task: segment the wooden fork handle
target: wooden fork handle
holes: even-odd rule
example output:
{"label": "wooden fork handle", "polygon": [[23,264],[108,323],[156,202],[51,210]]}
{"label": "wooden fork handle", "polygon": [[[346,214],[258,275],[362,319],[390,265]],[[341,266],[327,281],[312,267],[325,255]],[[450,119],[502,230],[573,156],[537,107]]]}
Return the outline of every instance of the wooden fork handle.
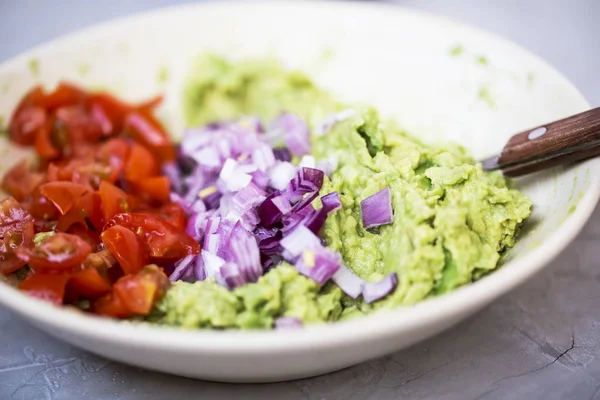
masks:
{"label": "wooden fork handle", "polygon": [[497,164],[507,176],[518,176],[553,167],[558,165],[582,160],[600,155],[600,107],[576,115],[522,132],[511,137],[498,157]]}

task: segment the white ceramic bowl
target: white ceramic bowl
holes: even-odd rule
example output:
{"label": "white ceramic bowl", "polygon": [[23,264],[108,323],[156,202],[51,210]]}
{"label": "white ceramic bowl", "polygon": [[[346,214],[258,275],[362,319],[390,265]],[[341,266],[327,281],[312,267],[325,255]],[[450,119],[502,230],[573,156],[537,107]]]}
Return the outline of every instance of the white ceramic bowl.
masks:
{"label": "white ceramic bowl", "polygon": [[[513,44],[492,35],[452,21],[393,6],[356,3],[291,2],[287,3],[237,3],[192,4],[109,22],[35,49],[0,66],[0,114],[6,119],[22,94],[37,81],[51,86],[63,78],[89,85],[101,85],[133,100],[166,90],[167,101],[161,112],[175,133],[182,129],[180,103],[181,83],[192,58],[207,49],[237,58],[252,55],[276,55],[287,64],[304,70],[342,99],[372,103],[401,122],[410,131],[428,140],[454,140],[468,146],[479,158],[499,150],[512,133],[590,108],[584,98],[566,79],[541,60]],[[346,367],[411,345],[444,330],[471,315],[538,272],[572,240],[588,218],[599,197],[600,160],[596,159],[570,167],[559,169],[518,181],[520,189],[532,198],[536,208],[517,246],[513,249],[502,268],[482,280],[447,295],[407,307],[353,321],[323,326],[312,326],[298,332],[243,332],[187,331],[139,326],[75,313],[34,300],[5,285],[0,285],[0,304],[50,334],[95,353],[130,364],[186,376],[221,381],[274,381],[311,376]],[[3,169],[15,161],[20,152],[11,148],[0,161]],[[166,67],[168,82],[159,82],[156,75]],[[38,73],[32,73],[30,60],[36,60]]]}

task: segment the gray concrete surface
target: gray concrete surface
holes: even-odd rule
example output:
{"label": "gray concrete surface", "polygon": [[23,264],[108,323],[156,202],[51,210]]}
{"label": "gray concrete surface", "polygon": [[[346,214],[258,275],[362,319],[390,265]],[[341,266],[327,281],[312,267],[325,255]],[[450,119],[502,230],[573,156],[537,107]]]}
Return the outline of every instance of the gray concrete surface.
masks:
{"label": "gray concrete surface", "polygon": [[[410,349],[338,372],[307,380],[267,385],[231,385],[196,381],[137,369],[99,358],[52,339],[0,308],[0,399],[123,399],[293,399],[457,399],[600,399],[600,210],[597,210],[585,229],[571,246],[540,275],[457,327]],[[577,85],[594,106],[600,105],[600,2],[593,0],[541,0],[537,1],[501,0],[404,0],[396,3],[445,15],[498,33],[522,45],[549,61]],[[28,0],[0,0],[0,62],[34,45],[98,21],[137,11],[180,2],[171,0],[38,1]]]}

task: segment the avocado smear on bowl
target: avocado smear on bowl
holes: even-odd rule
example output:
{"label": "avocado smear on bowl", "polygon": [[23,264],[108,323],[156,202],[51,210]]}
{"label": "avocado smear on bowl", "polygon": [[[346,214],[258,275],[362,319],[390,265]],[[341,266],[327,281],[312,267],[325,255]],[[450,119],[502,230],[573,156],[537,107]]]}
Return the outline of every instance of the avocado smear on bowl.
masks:
{"label": "avocado smear on bowl", "polygon": [[[184,111],[187,125],[195,126],[252,115],[268,121],[284,111],[296,114],[306,121],[311,130],[311,155],[317,160],[335,160],[335,167],[321,188],[321,196],[335,191],[340,194],[342,208],[328,217],[320,233],[327,247],[341,255],[345,264],[360,278],[376,283],[392,272],[397,274],[397,287],[386,297],[371,304],[346,296],[332,280],[321,286],[285,262],[272,268],[256,281],[230,290],[209,279],[192,283],[176,281],[149,318],[150,322],[187,328],[215,328],[270,329],[279,317],[297,318],[305,324],[352,318],[380,309],[413,304],[426,298],[443,294],[474,281],[497,268],[501,255],[513,246],[521,224],[530,215],[531,201],[524,195],[511,187],[499,172],[484,172],[464,148],[454,144],[426,144],[403,131],[391,121],[381,121],[376,109],[357,106],[323,134],[321,124],[328,116],[349,109],[313,84],[303,73],[286,70],[274,60],[250,60],[234,63],[211,54],[198,59],[192,70],[184,92]],[[394,222],[366,230],[361,221],[361,201],[387,187],[390,188]]]}

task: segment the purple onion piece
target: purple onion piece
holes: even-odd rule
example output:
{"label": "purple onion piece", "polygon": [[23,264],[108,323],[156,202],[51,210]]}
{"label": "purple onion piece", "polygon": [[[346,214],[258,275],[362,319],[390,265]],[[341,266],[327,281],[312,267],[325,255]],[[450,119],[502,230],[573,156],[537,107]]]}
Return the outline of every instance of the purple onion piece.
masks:
{"label": "purple onion piece", "polygon": [[300,156],[310,153],[311,148],[310,143],[310,134],[309,129],[305,122],[302,119],[295,115],[290,113],[284,113],[275,118],[271,123],[271,130],[282,133],[286,145],[293,155]]}
{"label": "purple onion piece", "polygon": [[362,292],[364,301],[368,304],[378,300],[386,296],[392,292],[396,287],[398,282],[396,273],[391,273],[384,278],[378,282],[366,282],[363,284],[363,288]]}
{"label": "purple onion piece", "polygon": [[283,329],[298,329],[303,327],[302,321],[300,319],[293,317],[278,317],[274,322],[274,328],[278,330]]}
{"label": "purple onion piece", "polygon": [[341,257],[337,254],[323,247],[321,247],[314,250],[304,250],[296,262],[295,267],[300,273],[315,281],[320,285],[322,285],[332,278],[335,273],[340,269],[341,261]]}
{"label": "purple onion piece", "polygon": [[342,205],[340,197],[338,192],[332,192],[320,198],[324,209],[326,213],[330,213],[335,211],[339,209]]}
{"label": "purple onion piece", "polygon": [[290,162],[292,159],[292,155],[289,149],[285,147],[278,147],[280,148],[275,148],[273,149],[273,153],[275,157],[275,159],[281,161]]}
{"label": "purple onion piece", "polygon": [[361,201],[361,208],[362,220],[364,228],[367,229],[378,226],[393,223],[393,212],[391,202],[391,192],[389,187],[387,187]]}

